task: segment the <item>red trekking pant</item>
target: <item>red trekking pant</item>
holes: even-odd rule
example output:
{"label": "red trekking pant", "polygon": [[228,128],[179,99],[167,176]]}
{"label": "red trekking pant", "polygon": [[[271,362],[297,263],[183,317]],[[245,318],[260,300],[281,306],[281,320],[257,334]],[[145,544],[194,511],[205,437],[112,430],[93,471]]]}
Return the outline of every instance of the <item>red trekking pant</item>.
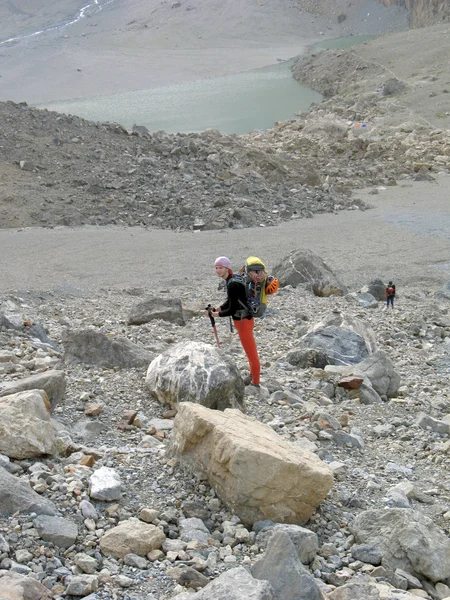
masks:
{"label": "red trekking pant", "polygon": [[259,357],[253,333],[254,325],[254,320],[245,318],[240,320],[233,320],[233,323],[238,332],[241,343],[248,359],[251,377],[252,377],[252,383],[256,384],[260,384],[260,370],[261,370]]}

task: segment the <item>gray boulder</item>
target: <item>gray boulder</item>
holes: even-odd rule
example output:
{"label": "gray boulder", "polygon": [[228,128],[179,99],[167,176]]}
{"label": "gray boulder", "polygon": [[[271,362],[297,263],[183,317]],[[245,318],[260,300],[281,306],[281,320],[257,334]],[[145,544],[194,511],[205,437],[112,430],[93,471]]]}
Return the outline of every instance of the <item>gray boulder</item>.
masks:
{"label": "gray boulder", "polygon": [[208,344],[188,341],[177,344],[154,359],[148,367],[146,379],[146,385],[153,397],[162,403],[176,405],[181,402],[191,402],[202,405],[208,408],[223,410],[227,408],[243,408],[244,401],[245,385],[235,364],[217,348]]}
{"label": "gray boulder", "polygon": [[63,336],[63,340],[65,351],[65,358],[70,361],[96,365],[105,367],[136,368],[147,366],[151,359],[151,354],[141,346],[135,344],[124,338],[110,338],[101,332],[94,329],[87,329],[85,330],[67,330]]}
{"label": "gray boulder", "polygon": [[40,515],[34,519],[34,525],[40,536],[44,541],[50,542],[61,548],[68,548],[74,544],[78,535],[78,529],[75,523],[61,517],[44,515]]}
{"label": "gray boulder", "polygon": [[56,508],[52,502],[42,497],[34,491],[26,481],[22,480],[15,476],[8,473],[4,468],[0,467],[0,515],[10,516],[16,512],[25,513],[31,513],[51,515],[56,515]]}
{"label": "gray boulder", "polygon": [[349,329],[333,325],[327,327],[319,328],[307,334],[302,338],[301,342],[306,348],[317,350],[325,354],[328,364],[335,365],[347,365],[360,363],[370,354],[364,338]]}
{"label": "gray boulder", "polygon": [[129,325],[140,325],[158,319],[185,326],[185,322],[181,300],[177,298],[173,298],[151,297],[138,303],[132,308],[127,320]]}
{"label": "gray boulder", "polygon": [[25,335],[32,340],[35,345],[41,347],[46,348],[50,347],[59,352],[60,351],[51,339],[47,335],[45,328],[41,325],[24,320],[20,314],[14,313],[0,312],[0,331],[3,329],[11,329],[22,332]]}
{"label": "gray boulder", "polygon": [[317,585],[315,579],[303,565],[298,556],[297,551],[288,534],[282,531],[277,531],[271,537],[264,557],[255,564],[252,569],[252,574],[256,579],[268,581],[274,590],[273,600],[324,600],[324,596]]}
{"label": "gray boulder", "polygon": [[360,293],[363,294],[369,294],[373,297],[378,301],[383,301],[385,298],[385,284],[379,279],[373,279],[366,285],[361,288]]}
{"label": "gray boulder", "polygon": [[353,365],[361,362],[376,350],[376,339],[373,331],[364,324],[361,320],[340,312],[336,311],[325,316],[323,320],[314,324],[300,340],[297,350],[301,348],[314,349],[324,354],[328,365]]}
{"label": "gray boulder", "polygon": [[180,600],[241,600],[245,598],[245,600],[275,600],[272,587],[267,581],[255,579],[245,568],[240,566],[229,570],[223,573],[197,593],[184,593],[174,596],[173,599]]}
{"label": "gray boulder", "polygon": [[401,569],[417,577],[422,576],[433,581],[444,581],[450,577],[450,540],[441,530],[436,527],[431,519],[409,509],[403,508],[394,508],[389,510],[368,510],[358,515],[351,525],[351,530],[358,544],[368,544],[373,546],[382,554],[382,566],[390,570]]}
{"label": "gray boulder", "polygon": [[264,528],[256,535],[256,544],[261,548],[266,548],[271,542],[273,537],[281,533],[288,536],[296,551],[298,559],[304,564],[308,564],[313,560],[317,553],[319,548],[317,535],[308,529],[294,524],[288,524],[278,523]]}
{"label": "gray boulder", "polygon": [[392,362],[385,352],[378,350],[369,356],[362,362],[358,365],[357,369],[358,373],[369,380],[374,390],[381,396],[394,397],[400,386],[401,381],[400,376],[395,370]]}
{"label": "gray boulder", "polygon": [[357,300],[359,305],[363,308],[370,309],[374,309],[378,307],[378,302],[374,296],[369,293],[360,293],[358,294],[357,295]]}
{"label": "gray boulder", "polygon": [[274,267],[273,272],[276,273],[281,287],[290,285],[295,288],[300,284],[309,284],[315,295],[327,297],[333,295],[341,296],[347,293],[345,286],[339,281],[333,272],[320,257],[310,250],[302,249],[298,249],[290,254]]}
{"label": "gray boulder", "polygon": [[39,389],[45,391],[50,402],[52,410],[65,399],[66,384],[65,373],[61,370],[50,370],[45,372],[36,374],[16,381],[0,384],[0,397],[28,390]]}

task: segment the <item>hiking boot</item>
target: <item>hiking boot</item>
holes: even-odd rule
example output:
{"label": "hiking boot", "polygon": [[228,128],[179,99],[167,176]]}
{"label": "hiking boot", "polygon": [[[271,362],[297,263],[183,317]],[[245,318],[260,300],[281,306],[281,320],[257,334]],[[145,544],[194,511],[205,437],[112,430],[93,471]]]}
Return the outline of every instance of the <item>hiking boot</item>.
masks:
{"label": "hiking boot", "polygon": [[251,386],[255,388],[259,388],[261,387],[260,384],[252,383],[250,383]]}

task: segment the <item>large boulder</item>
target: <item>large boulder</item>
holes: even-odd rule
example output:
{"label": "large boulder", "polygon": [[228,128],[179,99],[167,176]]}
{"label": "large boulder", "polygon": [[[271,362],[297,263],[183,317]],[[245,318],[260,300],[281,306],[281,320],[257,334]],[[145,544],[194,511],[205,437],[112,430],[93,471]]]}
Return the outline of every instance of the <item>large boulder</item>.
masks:
{"label": "large boulder", "polygon": [[135,554],[139,556],[143,556],[155,549],[160,549],[166,537],[163,531],[154,525],[145,523],[135,518],[131,518],[122,522],[117,526],[107,531],[102,537],[100,543],[100,549],[104,554],[123,559],[126,554]]}
{"label": "large boulder", "polygon": [[0,467],[0,515],[10,516],[17,512],[22,513],[31,513],[51,515],[56,515],[57,511],[53,503],[49,500],[41,496],[34,491],[27,482],[15,476],[10,474],[2,467]]}
{"label": "large boulder", "polygon": [[373,545],[382,555],[382,565],[390,570],[401,569],[417,577],[424,577],[433,581],[444,581],[450,577],[450,539],[441,530],[436,527],[431,519],[409,509],[403,508],[394,508],[389,510],[382,509],[366,511],[358,515],[352,523],[351,528],[357,543]]}
{"label": "large boulder", "polygon": [[381,396],[394,397],[400,386],[401,381],[400,376],[394,369],[393,363],[385,352],[378,350],[369,356],[357,366],[358,373],[369,380],[374,390]]}
{"label": "large boulder", "polygon": [[326,357],[327,365],[353,365],[361,362],[376,350],[376,342],[374,333],[360,320],[351,316],[336,311],[328,315],[321,321],[310,327],[299,343],[299,348],[318,351],[321,355]]}
{"label": "large boulder", "polygon": [[141,301],[131,308],[127,321],[129,325],[140,325],[158,319],[174,323],[180,325],[185,325],[185,322],[181,300],[178,298],[170,298],[152,297]]}
{"label": "large boulder", "polygon": [[52,453],[55,441],[55,435],[50,416],[50,405],[44,390],[32,390],[21,392],[0,398],[0,452],[11,458],[19,459],[30,458]]}
{"label": "large boulder", "polygon": [[10,382],[6,382],[0,385],[0,397],[23,391],[37,389],[44,390],[50,402],[52,410],[65,399],[66,381],[64,371],[58,370],[49,370],[45,372],[40,373],[18,380]]}
{"label": "large boulder", "polygon": [[177,344],[154,359],[148,367],[146,379],[146,386],[158,401],[174,406],[183,401],[198,403],[210,408],[221,410],[238,407],[242,408],[244,403],[245,385],[235,364],[215,347],[205,343],[188,341]]}
{"label": "large boulder", "polygon": [[360,293],[363,294],[369,294],[373,297],[378,301],[381,301],[385,300],[385,289],[386,285],[379,279],[373,279],[366,285],[361,288]]}
{"label": "large boulder", "polygon": [[190,403],[181,403],[175,420],[170,449],[171,453],[180,458],[195,470],[205,474],[217,495],[229,509],[239,516],[245,524],[267,519],[282,523],[305,524],[333,485],[332,470],[314,454],[281,438],[271,427],[244,415],[238,410],[228,409],[223,412],[210,410],[202,406]]}
{"label": "large boulder", "polygon": [[364,338],[349,329],[335,326],[329,326],[322,329],[318,329],[305,335],[301,341],[306,348],[320,351],[326,355],[328,364],[337,365],[342,365],[355,364],[364,360],[369,354]]}
{"label": "large boulder", "polygon": [[309,284],[315,295],[326,297],[333,295],[341,296],[347,293],[346,287],[339,281],[333,272],[318,255],[311,251],[306,249],[297,249],[279,262],[273,269],[282,287],[290,285],[295,288],[300,284]]}
{"label": "large boulder", "polygon": [[88,329],[84,330],[67,330],[64,334],[63,339],[66,360],[70,361],[96,365],[104,367],[135,368],[143,367],[148,365],[151,359],[151,354],[143,347],[133,343],[127,339],[118,337],[111,338],[101,332],[94,329]]}

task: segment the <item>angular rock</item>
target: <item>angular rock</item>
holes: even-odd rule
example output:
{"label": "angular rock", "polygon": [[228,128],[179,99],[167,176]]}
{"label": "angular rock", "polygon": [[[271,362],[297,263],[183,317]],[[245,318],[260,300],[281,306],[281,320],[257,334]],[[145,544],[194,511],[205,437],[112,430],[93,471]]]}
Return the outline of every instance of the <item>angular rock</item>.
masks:
{"label": "angular rock", "polygon": [[44,515],[40,515],[34,519],[34,525],[40,536],[43,540],[50,542],[59,547],[64,548],[68,548],[74,544],[78,535],[78,529],[75,523],[66,519],[60,517]]}
{"label": "angular rock", "polygon": [[303,565],[299,558],[296,550],[288,534],[282,531],[276,531],[270,539],[264,557],[252,567],[252,574],[256,579],[268,581],[274,590],[273,600],[324,600],[325,598],[316,583],[315,579]]}
{"label": "angular rock", "polygon": [[361,545],[354,544],[351,548],[351,555],[357,560],[376,566],[381,565],[382,557],[379,551],[373,546],[365,544],[359,544]]}
{"label": "angular rock", "polygon": [[79,597],[85,597],[89,594],[98,590],[98,578],[96,575],[92,575],[82,574],[84,575],[75,576],[71,579],[68,586],[67,585],[66,594]]}
{"label": "angular rock", "polygon": [[180,538],[182,541],[189,542],[194,540],[198,541],[202,543],[206,543],[210,537],[210,532],[206,527],[201,519],[193,517],[179,521],[180,534]]}
{"label": "angular rock", "polygon": [[91,498],[102,501],[111,501],[120,499],[121,496],[122,486],[119,474],[114,469],[107,467],[102,467],[96,470],[95,470],[90,479],[90,485],[89,494]]}
{"label": "angular rock", "polygon": [[0,553],[9,553],[10,549],[10,547],[8,543],[4,537],[0,533]]}
{"label": "angular rock", "polygon": [[437,528],[429,518],[409,509],[394,508],[389,510],[369,510],[359,514],[352,523],[351,528],[358,543],[369,544],[375,547],[382,555],[382,566],[392,570],[399,568],[415,576],[423,576],[433,581],[444,581],[450,577],[450,541],[447,536]]}
{"label": "angular rock", "polygon": [[129,325],[138,325],[147,323],[153,320],[159,319],[181,325],[185,325],[185,322],[181,300],[177,298],[152,297],[138,303],[132,308],[127,320]]}
{"label": "angular rock", "polygon": [[0,467],[0,515],[11,515],[16,512],[25,513],[31,513],[51,515],[55,515],[57,511],[53,503],[49,500],[42,497],[33,490],[28,483],[10,474],[2,467]]}
{"label": "angular rock", "polygon": [[376,586],[372,583],[361,581],[352,581],[341,586],[332,591],[329,595],[329,600],[380,600],[380,594]]}
{"label": "angular rock", "polygon": [[[382,400],[380,396],[373,388],[367,379],[365,383],[363,379],[363,382],[358,389],[353,389],[347,390],[346,394],[348,398],[353,399],[358,399],[361,404],[367,405],[379,403],[382,403]],[[362,379],[360,376],[358,379]]]}
{"label": "angular rock", "polygon": [[146,367],[151,362],[151,354],[141,346],[133,343],[127,339],[118,337],[112,338],[94,329],[88,329],[84,330],[67,330],[63,336],[63,340],[66,360],[107,367],[132,368]]}
{"label": "angular rock", "polygon": [[242,408],[244,401],[245,385],[235,364],[215,347],[205,343],[188,341],[177,344],[154,359],[148,368],[146,379],[146,386],[158,401],[174,406],[181,402],[194,402],[210,408],[221,410],[228,408]]}
{"label": "angular rock", "polygon": [[313,560],[317,553],[319,548],[317,535],[313,532],[300,526],[288,524],[277,523],[272,526],[265,527],[256,535],[256,544],[261,548],[265,548],[270,542],[275,534],[280,533],[287,534],[291,542],[295,547],[299,560],[304,564],[309,564]]}
{"label": "angular rock", "polygon": [[358,365],[356,373],[368,378],[375,391],[381,396],[394,397],[400,386],[400,376],[394,369],[393,363],[389,357],[385,352],[379,350],[374,352]]}
{"label": "angular rock", "polygon": [[351,390],[358,389],[360,388],[362,383],[363,383],[363,378],[361,377],[350,376],[348,377],[344,377],[339,380],[337,385],[345,389]]}
{"label": "angular rock", "polygon": [[290,285],[295,288],[300,284],[310,284],[315,295],[327,297],[333,295],[343,296],[346,292],[346,288],[337,278],[333,272],[318,255],[311,251],[306,249],[300,249],[291,253],[277,264],[273,270],[277,275],[281,287]]}
{"label": "angular rock", "polygon": [[432,417],[424,413],[420,413],[417,417],[417,425],[423,429],[428,429],[437,433],[445,435],[450,435],[450,423],[443,420],[439,420]]}
{"label": "angular rock", "polygon": [[385,301],[385,290],[386,286],[384,282],[379,279],[375,279],[370,281],[367,285],[363,286],[360,291],[361,294],[369,294],[373,297],[378,301]]}
{"label": "angular rock", "polygon": [[0,571],[0,596],[1,600],[50,600],[53,596],[52,592],[38,581],[32,577],[28,577],[14,572]]}
{"label": "angular rock", "polygon": [[0,401],[0,451],[9,457],[19,459],[30,458],[52,453],[55,440],[55,435],[50,416],[48,398],[43,390],[29,390],[3,397]]}
{"label": "angular rock", "polygon": [[196,589],[203,588],[210,583],[209,579],[204,575],[203,575],[193,568],[185,565],[181,565],[183,566],[173,568],[168,570],[167,574],[174,579],[181,585],[187,588]]}
{"label": "angular rock", "polygon": [[245,568],[240,566],[229,570],[223,573],[218,577],[197,593],[178,594],[172,599],[183,600],[241,600],[245,598],[245,600],[275,600],[271,585],[266,581],[261,581],[252,577]]}
{"label": "angular rock", "polygon": [[45,372],[34,375],[12,382],[7,382],[0,385],[0,397],[7,395],[14,394],[23,391],[37,389],[45,391],[50,402],[52,410],[63,401],[65,397],[66,383],[65,375],[64,371],[58,370],[50,370]]}
{"label": "angular rock", "polygon": [[370,309],[374,309],[378,307],[378,302],[371,294],[367,293],[359,293],[357,296],[357,300],[359,305],[363,308]]}
{"label": "angular rock", "polygon": [[223,413],[190,403],[181,403],[176,417],[171,444],[171,453],[185,461],[194,469],[205,474],[218,496],[228,508],[237,514],[244,523],[253,523],[260,520],[269,519],[283,523],[304,524],[327,494],[333,483],[332,471],[315,454],[303,450],[280,437],[270,427],[244,415],[237,410],[227,409]]}
{"label": "angular rock", "polygon": [[124,558],[126,554],[132,553],[140,556],[144,556],[153,550],[161,548],[166,537],[162,530],[153,525],[145,523],[135,518],[130,519],[122,522],[117,526],[107,531],[100,540],[100,549],[104,554],[120,558]]}

